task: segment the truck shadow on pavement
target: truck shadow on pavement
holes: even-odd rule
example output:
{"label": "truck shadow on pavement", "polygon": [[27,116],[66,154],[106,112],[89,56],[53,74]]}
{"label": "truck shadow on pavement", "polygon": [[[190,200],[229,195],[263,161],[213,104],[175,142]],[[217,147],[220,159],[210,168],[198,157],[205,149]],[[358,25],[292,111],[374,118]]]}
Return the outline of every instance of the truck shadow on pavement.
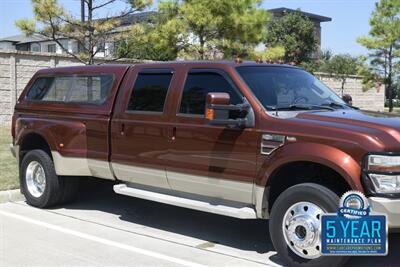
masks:
{"label": "truck shadow on pavement", "polygon": [[[137,224],[210,242],[212,244],[219,244],[225,246],[247,251],[252,251],[263,254],[274,250],[268,231],[268,221],[264,220],[244,220],[197,211],[154,202],[115,194],[112,188],[113,182],[101,181],[88,179],[83,181],[78,199],[73,203],[61,207],[67,209],[92,210],[99,210],[108,213],[118,215],[120,220]],[[385,257],[352,257],[346,266],[400,266],[400,234],[390,234],[389,239],[389,255]],[[279,255],[274,255],[269,259],[277,264],[282,264]]]}

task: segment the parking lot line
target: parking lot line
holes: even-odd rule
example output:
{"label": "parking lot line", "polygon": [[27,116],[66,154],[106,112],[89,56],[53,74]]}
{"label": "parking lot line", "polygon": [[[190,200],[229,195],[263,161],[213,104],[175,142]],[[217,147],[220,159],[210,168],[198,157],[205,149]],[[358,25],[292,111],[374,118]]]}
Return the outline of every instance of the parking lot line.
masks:
{"label": "parking lot line", "polygon": [[206,267],[203,265],[188,261],[166,255],[143,249],[131,246],[113,241],[77,231],[44,222],[36,220],[2,210],[0,210],[0,215],[15,219],[43,227],[60,232],[95,242],[114,247],[140,254],[163,260],[167,261],[184,266],[193,267]]}

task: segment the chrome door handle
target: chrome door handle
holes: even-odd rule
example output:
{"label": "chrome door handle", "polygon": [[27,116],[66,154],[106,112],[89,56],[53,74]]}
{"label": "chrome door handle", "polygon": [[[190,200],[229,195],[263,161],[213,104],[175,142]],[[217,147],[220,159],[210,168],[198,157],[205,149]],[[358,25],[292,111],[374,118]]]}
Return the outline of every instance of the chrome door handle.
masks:
{"label": "chrome door handle", "polygon": [[173,127],[171,131],[170,139],[171,141],[175,141],[176,137],[176,132],[177,128],[175,127]]}
{"label": "chrome door handle", "polygon": [[123,122],[121,125],[120,134],[123,136],[125,133],[125,125]]}

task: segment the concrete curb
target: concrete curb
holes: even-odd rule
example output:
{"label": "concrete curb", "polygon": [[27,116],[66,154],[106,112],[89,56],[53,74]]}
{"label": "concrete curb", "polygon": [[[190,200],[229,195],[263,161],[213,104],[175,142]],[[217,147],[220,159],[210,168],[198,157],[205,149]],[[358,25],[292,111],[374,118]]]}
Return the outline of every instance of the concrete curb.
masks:
{"label": "concrete curb", "polygon": [[2,203],[20,201],[25,200],[24,196],[21,194],[19,189],[14,189],[16,190],[12,190],[0,191],[0,204]]}

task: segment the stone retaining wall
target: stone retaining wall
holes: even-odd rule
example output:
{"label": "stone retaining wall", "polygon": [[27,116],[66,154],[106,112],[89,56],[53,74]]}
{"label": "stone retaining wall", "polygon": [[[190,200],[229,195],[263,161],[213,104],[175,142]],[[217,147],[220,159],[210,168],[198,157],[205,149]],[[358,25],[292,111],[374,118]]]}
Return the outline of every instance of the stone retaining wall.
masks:
{"label": "stone retaining wall", "polygon": [[[377,111],[384,111],[384,101],[385,103],[384,87],[383,85],[364,91],[362,84],[362,77],[358,76],[352,76],[346,79],[346,82],[344,88],[344,94],[350,94],[353,99],[353,105],[362,109]],[[326,74],[322,73],[316,73],[316,76],[339,95],[341,96],[342,92],[341,87],[341,81],[336,78]]]}

